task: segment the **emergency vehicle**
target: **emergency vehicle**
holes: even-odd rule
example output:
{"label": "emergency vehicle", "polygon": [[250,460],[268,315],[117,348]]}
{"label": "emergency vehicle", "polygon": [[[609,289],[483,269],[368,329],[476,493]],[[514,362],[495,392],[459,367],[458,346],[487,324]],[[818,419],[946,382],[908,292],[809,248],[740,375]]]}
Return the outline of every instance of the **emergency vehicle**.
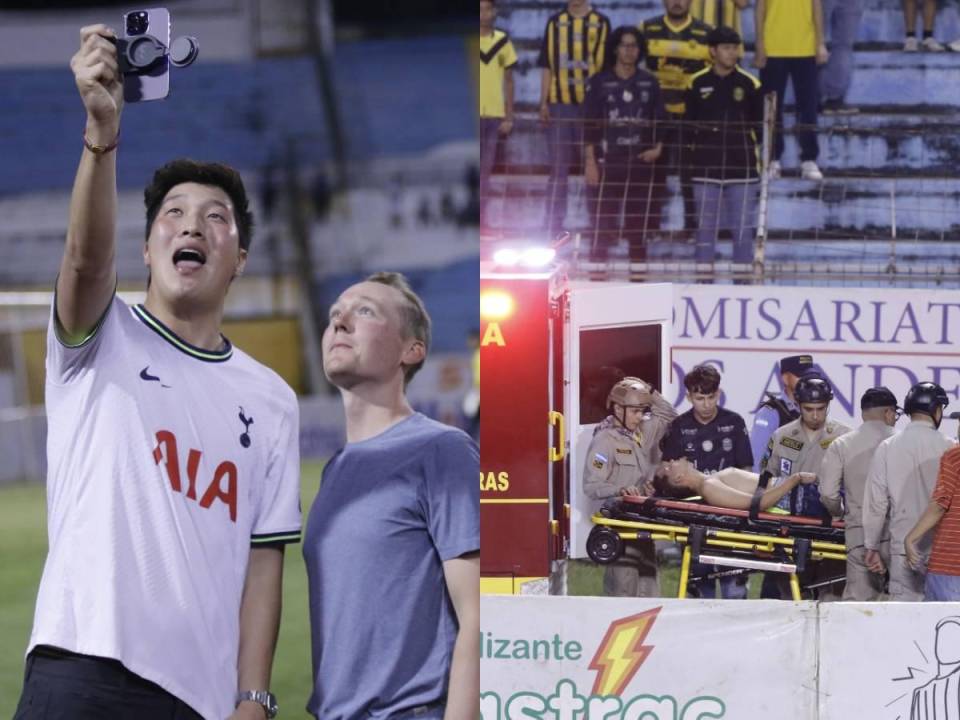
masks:
{"label": "emergency vehicle", "polygon": [[562,265],[541,269],[526,267],[520,255],[510,263],[482,262],[480,295],[482,380],[481,387],[481,591],[491,593],[565,593],[564,560],[587,557],[586,544],[594,504],[582,494],[580,476],[594,426],[607,415],[606,400],[610,385],[624,375],[641,377],[662,393],[670,383],[672,292],[670,284],[599,283],[568,279]]}

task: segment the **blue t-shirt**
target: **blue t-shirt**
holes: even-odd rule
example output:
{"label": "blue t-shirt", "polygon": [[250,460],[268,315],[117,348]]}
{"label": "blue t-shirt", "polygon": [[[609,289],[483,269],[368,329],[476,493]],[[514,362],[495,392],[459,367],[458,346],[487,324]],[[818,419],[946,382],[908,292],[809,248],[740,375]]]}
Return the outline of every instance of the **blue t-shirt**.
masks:
{"label": "blue t-shirt", "polygon": [[359,718],[386,718],[426,705],[444,702],[457,624],[444,579],[442,562],[479,550],[479,450],[467,434],[416,413],[370,439],[344,446],[325,467],[320,489],[308,516],[303,548],[308,573],[314,688],[306,709],[323,720],[355,720]]}

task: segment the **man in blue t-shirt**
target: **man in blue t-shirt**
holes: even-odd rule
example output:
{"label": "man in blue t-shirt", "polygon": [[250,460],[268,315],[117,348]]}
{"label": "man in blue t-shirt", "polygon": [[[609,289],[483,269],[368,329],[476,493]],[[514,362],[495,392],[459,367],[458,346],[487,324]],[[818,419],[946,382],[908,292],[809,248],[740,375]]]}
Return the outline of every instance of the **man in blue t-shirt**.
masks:
{"label": "man in blue t-shirt", "polygon": [[379,273],[345,290],[332,307],[322,345],[325,376],[341,390],[346,415],[347,443],[326,465],[319,491],[308,517],[303,550],[308,573],[314,686],[306,710],[324,720],[367,718],[433,720],[476,717],[479,687],[479,451],[467,434],[413,412],[405,396],[405,386],[424,363],[430,340],[430,319],[422,303],[399,273]]}

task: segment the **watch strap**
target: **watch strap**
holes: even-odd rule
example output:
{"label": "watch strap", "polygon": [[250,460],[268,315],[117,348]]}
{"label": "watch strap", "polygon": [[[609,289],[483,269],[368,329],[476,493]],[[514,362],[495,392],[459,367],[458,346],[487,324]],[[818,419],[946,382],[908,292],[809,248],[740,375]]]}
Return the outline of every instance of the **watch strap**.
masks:
{"label": "watch strap", "polygon": [[237,705],[244,701],[251,701],[260,704],[264,709],[268,720],[276,717],[278,711],[278,707],[275,696],[267,690],[246,690],[238,693],[236,700]]}

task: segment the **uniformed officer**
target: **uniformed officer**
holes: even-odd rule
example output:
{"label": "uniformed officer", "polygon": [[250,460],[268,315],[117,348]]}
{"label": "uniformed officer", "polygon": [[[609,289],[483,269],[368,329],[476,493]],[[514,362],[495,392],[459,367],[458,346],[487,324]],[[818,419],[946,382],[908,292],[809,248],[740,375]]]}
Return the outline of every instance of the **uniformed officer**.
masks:
{"label": "uniformed officer", "polygon": [[[721,375],[715,367],[705,364],[694,367],[683,379],[692,408],[674,420],[661,444],[663,461],[668,461],[686,457],[698,471],[710,475],[730,467],[753,470],[753,459],[744,421],[740,415],[719,406]],[[746,597],[746,573],[733,577],[720,577],[721,596],[728,599],[741,599]],[[701,598],[715,598],[714,579],[699,580],[695,586]],[[715,566],[697,563],[692,569],[695,576],[715,571]]]}
{"label": "uniformed officer", "polygon": [[[888,529],[890,550],[889,579],[889,599],[896,601],[921,601],[924,596],[925,571],[915,571],[908,565],[903,542],[926,508],[935,487],[941,456],[955,443],[938,431],[949,398],[943,388],[933,382],[920,382],[911,387],[904,400],[904,413],[910,415],[911,422],[900,432],[882,442],[877,449],[869,469],[863,507],[865,562],[872,571],[882,573],[886,569],[880,551]],[[917,549],[924,557],[924,568],[931,541],[930,536],[917,543]]]}
{"label": "uniformed officer", "polygon": [[637,66],[644,53],[643,38],[635,27],[621,26],[611,33],[607,55],[614,60],[611,66],[589,80],[584,106],[585,127],[584,142],[584,177],[593,199],[595,241],[591,259],[602,261],[621,235],[628,240],[631,260],[639,262],[646,258],[645,243],[650,234],[659,227],[659,207],[653,186],[655,164],[661,154],[665,113],[658,82],[654,75]]}
{"label": "uniformed officer", "polygon": [[799,408],[794,398],[794,387],[801,376],[809,370],[817,368],[811,355],[796,355],[783,358],[779,363],[782,391],[779,395],[767,392],[764,400],[755,412],[751,433],[751,449],[755,462],[755,469],[760,472],[760,463],[772,435],[776,429],[783,426],[799,417]]}
{"label": "uniformed officer", "polygon": [[[828,381],[815,373],[808,373],[797,381],[794,392],[801,416],[775,431],[768,444],[767,450],[760,464],[761,472],[768,470],[775,475],[786,476],[798,472],[818,473],[826,450],[833,441],[851,430],[847,425],[828,419],[829,404],[833,397],[833,391]],[[782,501],[780,506],[794,514],[818,517],[824,512],[816,485],[800,486],[797,492]]]}
{"label": "uniformed officer", "polygon": [[[865,562],[863,519],[863,503],[867,476],[871,461],[880,443],[894,434],[894,426],[901,413],[894,395],[888,388],[880,386],[867,389],[860,401],[863,424],[857,429],[838,438],[829,445],[823,459],[819,475],[820,498],[823,505],[834,517],[842,517],[845,524],[845,537],[847,553],[846,570],[846,583],[842,600],[875,601],[883,591],[883,576],[870,571]],[[889,545],[885,539],[880,542],[879,551],[885,563],[889,564]]]}
{"label": "uniformed officer", "polygon": [[[607,406],[611,414],[597,426],[586,456],[583,478],[584,493],[592,499],[602,501],[621,495],[651,494],[654,473],[660,461],[659,443],[676,413],[671,404],[647,383],[635,377],[627,377],[613,385],[608,395]],[[609,596],[654,597],[659,595],[655,549],[652,540],[640,540],[628,544],[620,560],[606,566],[604,578],[604,594]]]}
{"label": "uniformed officer", "polygon": [[[835,439],[850,431],[850,427],[828,419],[829,402],[833,397],[832,388],[825,378],[815,371],[809,371],[795,383],[794,394],[801,416],[776,430],[770,440],[765,454],[760,463],[761,471],[768,470],[775,475],[786,476],[799,472],[819,473],[825,451]],[[816,483],[800,486],[779,502],[779,507],[793,514],[822,517],[826,512],[819,499],[818,487]],[[822,561],[809,568],[804,578],[809,583],[837,576],[846,571],[839,561]],[[773,587],[773,575],[767,574],[762,591],[762,597],[777,596]],[[787,596],[788,587],[781,573],[776,576],[780,597]],[[836,599],[837,595],[828,588],[818,593],[819,599]]]}

